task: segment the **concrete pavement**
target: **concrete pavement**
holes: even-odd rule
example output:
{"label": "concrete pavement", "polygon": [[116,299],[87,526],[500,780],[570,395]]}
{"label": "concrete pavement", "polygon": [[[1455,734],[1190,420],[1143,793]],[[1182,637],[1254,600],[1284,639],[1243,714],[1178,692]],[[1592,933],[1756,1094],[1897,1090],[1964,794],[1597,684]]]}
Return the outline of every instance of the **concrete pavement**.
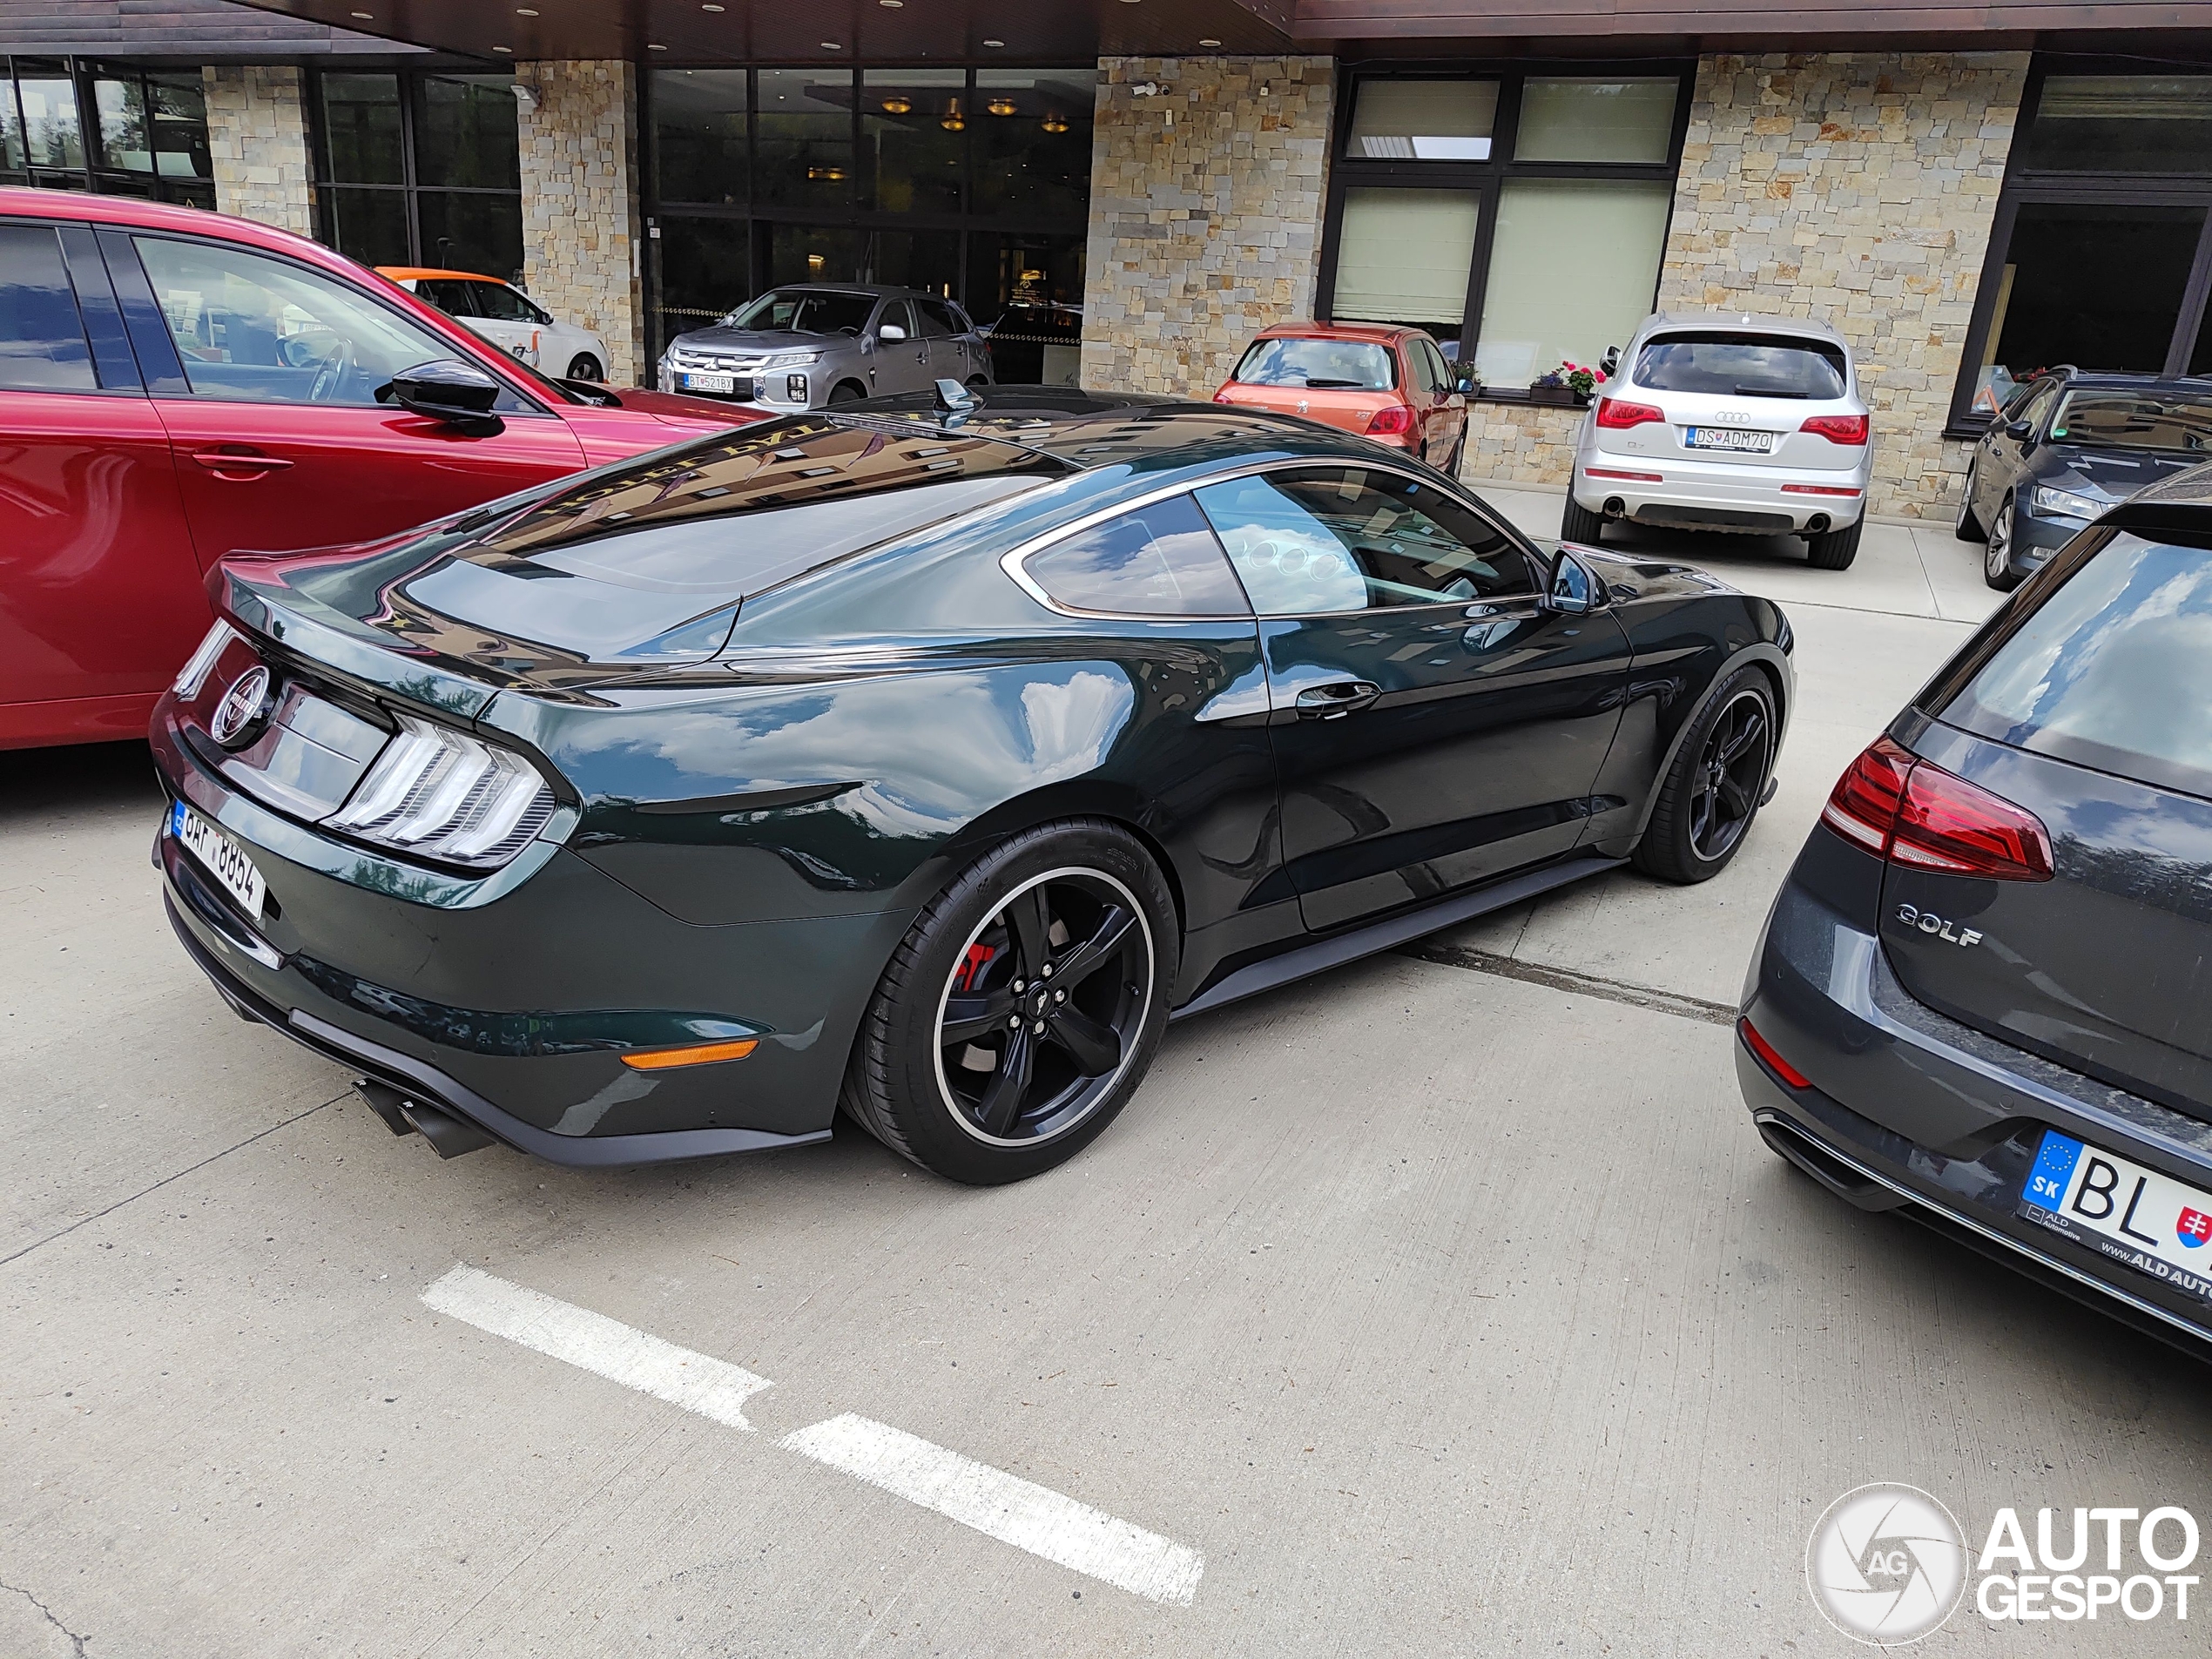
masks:
{"label": "concrete pavement", "polygon": [[[1971,550],[1932,532],[1876,526],[1851,573],[1757,563],[1758,549],[1669,543],[1784,600],[1797,630],[1800,698],[1776,800],[1726,875],[1686,893],[1621,875],[1459,932],[1503,973],[1386,956],[1174,1028],[1152,1079],[1107,1136],[1060,1172],[988,1193],[939,1184],[849,1132],[819,1150],[647,1171],[575,1175],[495,1149],[449,1163],[385,1131],[334,1068],[228,1015],[166,934],[146,853],[158,799],[132,751],[0,758],[0,1653],[108,1656],[452,1655],[1793,1655],[1857,1652],[1812,1608],[1802,1576],[1807,1529],[1835,1496],[1874,1479],[1926,1487],[1979,1535],[1995,1506],[2186,1503],[2208,1514],[2202,1368],[1899,1221],[1846,1208],[1764,1150],[1737,1097],[1728,1033],[1694,1005],[1732,1002],[1766,902],[1838,772],[1968,630],[1979,586]],[[851,1413],[895,1427],[1198,1552],[1204,1570],[1187,1606],[1112,1588],[783,1448],[785,1437]],[[731,1427],[425,1305],[421,1293],[462,1263],[767,1380]],[[1988,1627],[1966,1609],[1926,1645],[1929,1653],[2195,1653],[2193,1625]],[[1545,496],[1494,496],[1542,532]],[[1685,999],[1678,1014],[1634,1004],[1646,990]],[[1580,975],[1576,991],[1515,974]]]}

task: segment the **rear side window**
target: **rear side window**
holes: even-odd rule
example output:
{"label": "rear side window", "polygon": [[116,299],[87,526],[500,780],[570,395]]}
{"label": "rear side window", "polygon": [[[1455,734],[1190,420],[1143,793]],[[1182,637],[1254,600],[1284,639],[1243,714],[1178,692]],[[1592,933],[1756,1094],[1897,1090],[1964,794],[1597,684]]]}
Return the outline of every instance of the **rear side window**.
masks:
{"label": "rear side window", "polygon": [[98,384],[78,307],[55,232],[47,226],[0,226],[0,389],[94,391]]}
{"label": "rear side window", "polygon": [[1669,335],[1648,341],[1638,356],[1633,377],[1636,384],[1650,390],[1727,396],[1755,396],[1803,400],[1833,400],[1847,395],[1845,358],[1840,348],[1826,342],[1752,333],[1700,332]]}
{"label": "rear side window", "polygon": [[1187,495],[1132,511],[1069,537],[1028,557],[1022,568],[1059,604],[1082,610],[1167,617],[1248,616],[1251,608],[1204,516]]}
{"label": "rear side window", "polygon": [[2212,799],[2212,551],[2158,542],[2122,531],[2033,608],[1938,718],[1993,740],[2159,786]]}
{"label": "rear side window", "polygon": [[473,292],[474,285],[462,280],[446,279],[420,279],[412,289],[416,296],[449,315],[458,318],[471,318],[479,315]]}
{"label": "rear side window", "polygon": [[1318,389],[1387,390],[1398,383],[1393,355],[1386,347],[1372,341],[1303,338],[1281,338],[1257,341],[1248,350],[1231,378],[1247,384]]}

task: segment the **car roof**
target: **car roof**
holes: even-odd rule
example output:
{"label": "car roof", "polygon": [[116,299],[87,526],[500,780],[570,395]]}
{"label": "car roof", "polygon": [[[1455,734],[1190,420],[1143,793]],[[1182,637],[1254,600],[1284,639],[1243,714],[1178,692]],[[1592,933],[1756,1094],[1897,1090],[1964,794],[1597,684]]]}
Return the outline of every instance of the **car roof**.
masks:
{"label": "car roof", "polygon": [[1714,311],[1707,313],[1656,313],[1647,318],[1636,331],[1639,336],[1664,330],[1687,329],[1756,333],[1822,340],[1848,350],[1850,342],[1831,325],[1811,318]]}
{"label": "car roof", "polygon": [[2047,378],[2062,380],[2069,388],[2139,391],[2167,391],[2212,397],[2212,377],[2194,375],[2171,376],[2113,371],[2086,371],[2062,366],[2047,376],[2038,376],[2035,384]]}
{"label": "car roof", "polygon": [[1308,338],[1347,340],[1393,343],[1410,337],[1430,337],[1426,330],[1401,325],[1352,321],[1332,321],[1308,319],[1277,323],[1259,331],[1254,339]]}
{"label": "car roof", "polygon": [[381,274],[395,281],[419,280],[450,280],[483,281],[508,287],[506,280],[477,273],[448,269],[395,266],[378,266],[374,268]]}
{"label": "car roof", "polygon": [[253,220],[200,209],[126,197],[18,186],[0,186],[0,216],[69,220],[219,238],[280,253],[358,278],[367,267],[310,239]]}
{"label": "car roof", "polygon": [[912,287],[861,283],[789,282],[772,284],[762,292],[792,293],[796,292],[833,293],[881,299],[923,298],[943,301],[947,296],[929,291]]}

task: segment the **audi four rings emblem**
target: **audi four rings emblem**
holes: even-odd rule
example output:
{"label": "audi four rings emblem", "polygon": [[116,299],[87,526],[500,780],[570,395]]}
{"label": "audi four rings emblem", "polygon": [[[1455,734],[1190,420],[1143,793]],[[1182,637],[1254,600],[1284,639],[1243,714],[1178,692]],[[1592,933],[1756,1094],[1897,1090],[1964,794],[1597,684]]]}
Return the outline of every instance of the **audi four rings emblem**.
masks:
{"label": "audi four rings emblem", "polygon": [[271,678],[266,666],[254,665],[239,677],[226,691],[210,721],[210,732],[219,743],[229,745],[248,728],[261,711],[267,695]]}

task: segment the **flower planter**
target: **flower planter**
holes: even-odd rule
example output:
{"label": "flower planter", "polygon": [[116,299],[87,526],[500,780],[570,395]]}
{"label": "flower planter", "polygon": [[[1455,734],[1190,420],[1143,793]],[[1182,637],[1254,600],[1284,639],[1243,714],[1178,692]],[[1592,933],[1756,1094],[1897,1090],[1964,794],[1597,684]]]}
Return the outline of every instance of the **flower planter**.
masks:
{"label": "flower planter", "polygon": [[1541,405],[1571,408],[1578,406],[1578,399],[1571,389],[1564,387],[1555,388],[1531,387],[1528,390],[1528,397],[1532,402]]}

